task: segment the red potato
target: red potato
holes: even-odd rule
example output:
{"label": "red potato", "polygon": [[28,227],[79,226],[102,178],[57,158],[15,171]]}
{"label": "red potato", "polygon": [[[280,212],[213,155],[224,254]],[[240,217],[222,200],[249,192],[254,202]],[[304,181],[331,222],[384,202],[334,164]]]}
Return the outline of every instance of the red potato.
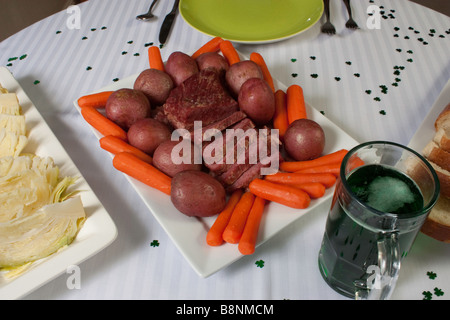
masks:
{"label": "red potato", "polygon": [[127,138],[130,144],[135,147],[152,156],[156,149],[161,143],[165,141],[170,140],[171,136],[171,132],[168,126],[154,119],[150,118],[144,118],[131,125],[127,133]]}
{"label": "red potato", "polygon": [[172,78],[174,82],[175,86],[179,86],[183,81],[195,74],[199,72],[198,66],[196,61],[190,56],[180,51],[176,51],[169,56],[165,65],[165,70]]}
{"label": "red potato", "polygon": [[252,121],[253,120],[257,125],[267,124],[272,119],[275,112],[275,97],[272,90],[265,80],[258,78],[251,78],[243,83],[239,92],[238,101],[240,109],[246,113]]}
{"label": "red potato", "polygon": [[196,61],[200,71],[208,68],[212,68],[216,70],[221,73],[225,72],[229,69],[229,65],[227,60],[220,54],[217,52],[205,52],[196,58]]}
{"label": "red potato", "polygon": [[308,119],[298,119],[291,123],[287,129],[284,136],[284,145],[287,153],[294,159],[298,161],[309,160],[315,159],[322,154],[325,144],[325,135],[321,126],[315,121]]}
{"label": "red potato", "polygon": [[236,97],[238,96],[241,87],[245,81],[251,78],[258,78],[263,79],[263,74],[259,66],[254,62],[250,60],[245,60],[232,64],[226,73],[225,78],[226,76],[226,82],[232,94]]}
{"label": "red potato", "polygon": [[146,95],[152,106],[160,106],[165,102],[174,86],[173,81],[169,74],[163,71],[156,69],[146,69],[139,74],[134,83],[134,89],[141,91]]}
{"label": "red potato", "polygon": [[188,216],[206,217],[215,215],[219,213],[225,208],[226,202],[226,193],[223,185],[210,175],[202,171],[183,171],[178,173],[172,178],[171,185],[171,200],[174,205],[179,211]]}
{"label": "red potato", "polygon": [[[161,143],[156,149],[153,154],[153,165],[166,174],[172,177],[179,172],[189,170],[196,170],[198,171],[202,169],[201,158],[201,150],[194,150],[197,147],[188,140],[176,141],[169,140]],[[196,151],[200,153],[200,161],[195,161]],[[185,150],[190,153],[185,154]],[[175,154],[172,154],[173,150]]]}
{"label": "red potato", "polygon": [[114,122],[126,130],[137,121],[150,116],[151,114],[151,104],[145,95],[140,91],[127,88],[123,88],[112,93],[108,99],[105,106],[105,111],[106,117]]}

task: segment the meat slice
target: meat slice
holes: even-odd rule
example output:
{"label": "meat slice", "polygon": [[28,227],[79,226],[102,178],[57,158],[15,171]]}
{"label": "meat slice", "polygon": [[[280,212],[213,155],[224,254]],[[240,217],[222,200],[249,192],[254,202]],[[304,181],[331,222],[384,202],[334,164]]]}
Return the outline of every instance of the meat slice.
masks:
{"label": "meat slice", "polygon": [[194,121],[202,121],[202,127],[206,126],[225,118],[235,112],[239,109],[237,101],[231,97],[225,88],[220,77],[219,73],[211,69],[205,69],[187,79],[181,84],[172,90],[164,105],[164,112],[167,118],[174,128],[191,130],[194,126]]}
{"label": "meat slice", "polygon": [[[212,137],[218,132],[222,132],[224,130],[246,118],[248,116],[244,112],[240,111],[236,111],[230,115],[218,121],[206,126],[202,126],[201,134],[197,133],[195,129],[191,133],[191,139],[196,143],[200,144],[204,141],[211,141]],[[210,129],[216,129],[214,130],[207,131]]]}

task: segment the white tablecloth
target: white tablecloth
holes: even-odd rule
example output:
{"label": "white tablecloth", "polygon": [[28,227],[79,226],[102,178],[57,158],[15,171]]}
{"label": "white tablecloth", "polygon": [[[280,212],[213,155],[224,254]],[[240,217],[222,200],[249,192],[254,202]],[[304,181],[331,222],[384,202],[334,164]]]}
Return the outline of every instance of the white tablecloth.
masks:
{"label": "white tablecloth", "polygon": [[[173,244],[124,177],[112,167],[110,156],[97,146],[99,142],[73,105],[74,99],[148,68],[147,49],[150,44],[158,45],[158,34],[163,16],[171,9],[172,1],[160,1],[154,10],[159,19],[150,22],[139,22],[134,17],[148,9],[149,1],[91,0],[80,5],[81,13],[80,29],[69,29],[66,23],[71,13],[61,11],[25,29],[0,43],[0,64],[9,68],[44,117],[111,216],[118,229],[118,237],[110,246],[81,264],[81,289],[69,289],[66,283],[69,274],[63,274],[28,295],[28,299],[345,299],[327,286],[318,271],[317,256],[323,234],[327,212],[305,216],[259,247],[253,255],[245,256],[226,268],[205,279],[198,276]],[[362,0],[353,2],[353,13],[361,28],[356,30],[345,29],[346,12],[342,1],[332,1],[332,18],[338,33],[332,37],[319,32],[324,17],[314,27],[299,35],[284,41],[269,44],[236,46],[244,55],[256,50],[263,55],[274,77],[286,85],[300,84],[309,103],[358,141],[385,139],[405,144],[409,142],[450,77],[450,18],[406,0]],[[448,299],[450,295],[450,246],[420,234],[412,250],[404,263],[393,299]],[[161,50],[164,61],[172,51],[193,52],[211,38],[189,27],[178,15],[167,44]],[[371,5],[380,6],[383,16],[378,30],[366,28],[367,8]],[[438,276],[433,279],[426,272],[433,272]],[[158,240],[158,246],[151,246],[153,240]],[[264,260],[263,266],[254,263]]]}

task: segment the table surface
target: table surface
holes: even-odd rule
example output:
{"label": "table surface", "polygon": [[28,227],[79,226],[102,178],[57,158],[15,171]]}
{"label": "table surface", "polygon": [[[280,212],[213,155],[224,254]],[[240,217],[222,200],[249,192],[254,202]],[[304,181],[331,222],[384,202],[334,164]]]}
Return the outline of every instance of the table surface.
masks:
{"label": "table surface", "polygon": [[[80,264],[81,289],[68,289],[66,282],[69,274],[63,274],[27,295],[25,299],[345,299],[329,288],[322,279],[317,267],[317,256],[323,233],[327,211],[304,216],[258,248],[253,255],[243,257],[231,265],[207,278],[201,278],[195,273],[124,177],[112,167],[110,156],[98,147],[98,141],[73,105],[74,99],[148,68],[147,49],[150,44],[158,45],[158,34],[164,15],[171,9],[172,1],[159,2],[154,11],[159,18],[150,22],[139,22],[134,17],[148,9],[148,1],[91,0],[80,5],[81,19],[80,29],[70,29],[65,25],[70,13],[62,11],[32,25],[0,43],[0,65],[7,66],[32,100],[115,222],[118,230],[118,238],[104,250]],[[338,33],[332,37],[319,32],[324,17],[314,27],[292,38],[276,43],[253,45],[236,44],[237,49],[247,56],[255,50],[263,55],[273,76],[285,85],[300,84],[309,103],[358,141],[387,140],[408,144],[450,77],[450,17],[406,0],[365,0],[352,3],[353,13],[361,28],[357,30],[345,29],[346,11],[341,1],[331,1],[332,18]],[[402,271],[392,299],[449,299],[450,285],[444,278],[450,276],[450,246],[420,234],[411,251],[402,264]],[[189,27],[178,15],[167,44],[160,49],[164,61],[172,51],[193,52],[211,38]],[[383,12],[379,30],[366,28],[367,7],[376,4]],[[159,246],[150,245],[156,239]]]}

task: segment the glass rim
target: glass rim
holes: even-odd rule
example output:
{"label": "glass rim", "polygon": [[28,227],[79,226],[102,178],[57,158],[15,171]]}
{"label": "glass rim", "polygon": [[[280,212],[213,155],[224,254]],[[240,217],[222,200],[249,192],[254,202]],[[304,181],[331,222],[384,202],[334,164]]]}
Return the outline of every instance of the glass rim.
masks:
{"label": "glass rim", "polygon": [[[440,185],[438,177],[434,169],[428,161],[420,154],[407,146],[395,142],[380,140],[376,140],[372,141],[369,141],[359,144],[348,151],[342,161],[339,172],[341,182],[347,191],[361,206],[379,216],[387,216],[394,217],[398,219],[406,219],[418,217],[430,211],[437,201],[440,193]],[[395,213],[380,211],[366,204],[365,202],[361,201],[351,189],[347,182],[347,178],[345,172],[346,165],[351,156],[368,145],[388,145],[400,148],[409,152],[416,156],[423,163],[424,163],[429,170],[435,182],[435,189],[432,197],[422,209],[408,213],[397,214]]]}

